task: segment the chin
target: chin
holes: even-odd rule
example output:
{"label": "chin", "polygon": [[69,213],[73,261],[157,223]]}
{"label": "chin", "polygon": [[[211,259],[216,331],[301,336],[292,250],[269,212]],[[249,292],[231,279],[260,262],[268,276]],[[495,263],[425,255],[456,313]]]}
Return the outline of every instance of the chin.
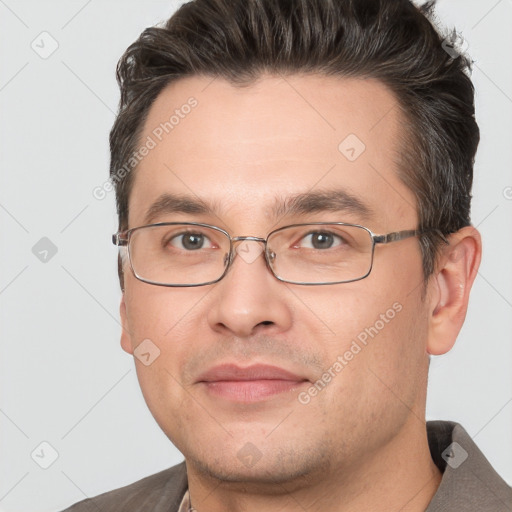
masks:
{"label": "chin", "polygon": [[235,486],[243,483],[245,488],[250,484],[252,491],[280,494],[285,490],[280,485],[276,490],[276,484],[287,484],[287,493],[291,490],[290,486],[295,482],[298,488],[303,485],[308,476],[322,474],[328,470],[325,456],[312,457],[306,453],[295,453],[292,447],[288,453],[270,446],[266,447],[267,453],[257,448],[254,444],[248,442],[238,450],[231,451],[224,445],[219,453],[197,454],[184,455],[188,464],[192,464],[197,471],[215,480]]}

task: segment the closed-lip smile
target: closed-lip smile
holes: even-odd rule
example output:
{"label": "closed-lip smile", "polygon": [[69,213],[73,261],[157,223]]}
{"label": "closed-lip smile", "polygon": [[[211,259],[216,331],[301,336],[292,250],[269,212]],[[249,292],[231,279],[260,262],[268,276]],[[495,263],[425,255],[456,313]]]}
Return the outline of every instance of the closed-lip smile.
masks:
{"label": "closed-lip smile", "polygon": [[204,385],[209,393],[215,396],[238,402],[257,402],[287,391],[292,391],[309,380],[292,372],[276,366],[263,364],[257,364],[246,367],[241,367],[235,364],[220,364],[209,369],[198,377],[197,383]]}

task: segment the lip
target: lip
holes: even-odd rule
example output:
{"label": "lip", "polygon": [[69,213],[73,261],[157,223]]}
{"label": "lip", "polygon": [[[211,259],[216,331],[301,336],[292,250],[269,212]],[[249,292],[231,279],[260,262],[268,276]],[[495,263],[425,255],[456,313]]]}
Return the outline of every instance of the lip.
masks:
{"label": "lip", "polygon": [[200,376],[197,383],[203,386],[207,393],[217,398],[222,398],[234,402],[243,403],[258,402],[283,393],[294,391],[309,380],[282,368],[270,365],[258,364],[243,368],[233,364],[223,364],[212,368]]}
{"label": "lip", "polygon": [[240,367],[234,364],[222,364],[211,368],[199,376],[198,382],[238,381],[274,380],[278,380],[300,382],[308,379],[276,366],[261,364],[252,365],[247,367]]}

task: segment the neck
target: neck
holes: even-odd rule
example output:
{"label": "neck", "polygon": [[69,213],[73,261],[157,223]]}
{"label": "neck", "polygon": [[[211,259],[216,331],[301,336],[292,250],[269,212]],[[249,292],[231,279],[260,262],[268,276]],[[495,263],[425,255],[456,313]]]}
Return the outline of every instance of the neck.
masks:
{"label": "neck", "polygon": [[281,484],[274,484],[271,488],[252,482],[225,482],[215,479],[201,471],[196,465],[187,460],[187,470],[191,503],[197,512],[221,512],[227,510],[233,511],[256,512],[263,510],[270,512],[292,512],[304,510],[311,512],[361,512],[370,510],[412,512],[424,512],[440,484],[442,475],[432,459],[429,450],[425,424],[412,414],[401,431],[379,450],[359,462],[348,467],[341,464],[320,475],[310,475]]}

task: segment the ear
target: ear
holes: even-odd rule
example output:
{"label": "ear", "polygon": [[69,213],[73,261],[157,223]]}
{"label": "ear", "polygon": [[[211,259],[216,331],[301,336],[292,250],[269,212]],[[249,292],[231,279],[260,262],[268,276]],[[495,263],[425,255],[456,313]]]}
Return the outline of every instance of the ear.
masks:
{"label": "ear", "polygon": [[466,316],[470,291],[478,270],[481,260],[482,246],[480,233],[473,226],[468,226],[447,237],[450,244],[442,248],[434,274],[429,281],[430,292],[429,329],[427,344],[427,353],[434,355],[439,355],[448,352],[453,346],[462,326]]}
{"label": "ear", "polygon": [[120,307],[120,315],[122,328],[121,337],[121,348],[128,353],[133,355],[133,350],[134,350],[128,326],[127,314],[126,310],[125,295],[123,291]]}

